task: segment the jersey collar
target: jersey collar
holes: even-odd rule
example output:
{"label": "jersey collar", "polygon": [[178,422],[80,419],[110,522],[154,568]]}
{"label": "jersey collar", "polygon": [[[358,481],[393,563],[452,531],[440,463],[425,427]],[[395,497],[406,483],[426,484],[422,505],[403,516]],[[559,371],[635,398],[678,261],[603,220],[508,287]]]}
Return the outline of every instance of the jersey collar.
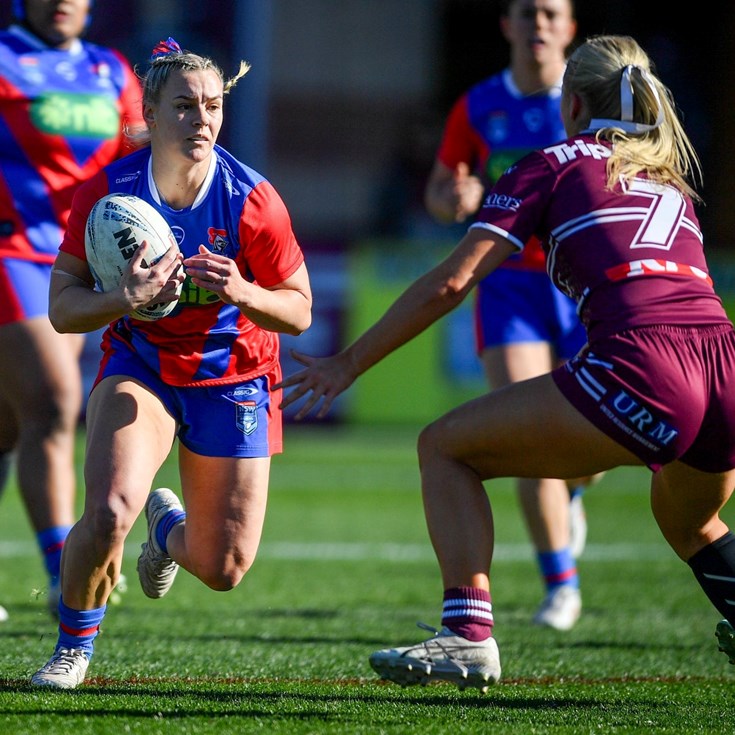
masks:
{"label": "jersey collar", "polygon": [[[503,84],[510,95],[517,99],[536,96],[534,94],[524,95],[514,82],[511,69],[508,67],[502,71]],[[561,91],[563,79],[563,73],[557,83],[551,87],[545,88],[537,94],[544,94],[549,97],[555,98],[561,96]]]}
{"label": "jersey collar", "polygon": [[82,51],[82,42],[78,39],[74,39],[69,49],[59,49],[48,44],[25,27],[14,24],[7,29],[9,33],[22,40],[33,49],[38,51],[51,50],[61,53],[67,53],[70,55],[79,55]]}
{"label": "jersey collar", "polygon": [[[217,151],[213,149],[208,170],[204,180],[191,206],[185,209],[194,209],[198,207],[206,196],[211,186],[215,173],[217,162]],[[161,196],[154,179],[152,171],[152,155],[148,159],[147,174],[147,180],[150,193],[155,202],[159,205],[168,206],[165,201]],[[170,207],[173,211],[177,211]]]}

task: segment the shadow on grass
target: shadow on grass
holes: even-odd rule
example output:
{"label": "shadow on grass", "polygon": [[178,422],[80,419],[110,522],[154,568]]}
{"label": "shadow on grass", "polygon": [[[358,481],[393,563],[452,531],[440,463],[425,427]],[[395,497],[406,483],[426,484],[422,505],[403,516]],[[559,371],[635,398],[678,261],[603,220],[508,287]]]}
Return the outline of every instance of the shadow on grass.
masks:
{"label": "shadow on grass", "polygon": [[[565,710],[593,710],[599,708],[600,700],[588,697],[559,697],[555,698],[519,696],[512,699],[512,690],[518,683],[499,684],[486,695],[474,690],[460,693],[453,685],[439,684],[413,690],[421,693],[407,694],[395,685],[380,681],[366,682],[326,681],[297,683],[292,680],[284,684],[249,680],[218,682],[195,681],[188,687],[155,680],[144,683],[94,678],[77,690],[40,690],[24,681],[0,679],[0,693],[24,694],[29,705],[28,695],[35,695],[44,701],[37,707],[0,707],[0,715],[30,716],[35,715],[80,716],[80,698],[85,704],[83,711],[85,717],[103,716],[158,717],[165,719],[220,716],[326,718],[345,718],[345,712],[331,711],[330,707],[343,705],[350,707],[350,715],[365,718],[351,711],[355,703],[378,708],[394,705],[428,708],[452,706],[480,710],[524,710],[558,712]],[[304,691],[317,687],[327,687],[337,690],[326,694]],[[149,706],[131,706],[136,699],[150,699]],[[312,712],[303,712],[305,702],[315,706]],[[75,701],[74,707],[64,707],[64,702]],[[219,690],[202,690],[217,685]],[[502,699],[491,692],[502,693]]]}

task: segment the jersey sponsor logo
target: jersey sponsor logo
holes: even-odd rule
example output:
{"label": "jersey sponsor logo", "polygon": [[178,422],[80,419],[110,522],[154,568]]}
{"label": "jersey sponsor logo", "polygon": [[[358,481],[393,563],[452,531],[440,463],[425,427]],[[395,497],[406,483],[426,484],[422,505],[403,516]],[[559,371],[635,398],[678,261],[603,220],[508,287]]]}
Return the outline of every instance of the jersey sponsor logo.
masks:
{"label": "jersey sponsor logo", "polygon": [[605,270],[605,274],[611,282],[633,277],[656,275],[674,275],[699,279],[704,281],[710,286],[714,284],[708,273],[695,266],[688,265],[662,259],[654,259],[650,258],[626,262]]}
{"label": "jersey sponsor logo", "polygon": [[509,211],[515,211],[520,207],[522,200],[505,194],[491,193],[486,198],[484,204],[484,208],[494,208]]}
{"label": "jersey sponsor logo", "polygon": [[177,225],[172,225],[171,229],[178,244],[180,247],[185,238],[185,231],[182,227]]}
{"label": "jersey sponsor logo", "polygon": [[197,286],[192,282],[190,277],[187,275],[183,285],[181,294],[179,300],[179,306],[207,306],[220,301],[219,296],[212,292]]}
{"label": "jersey sponsor logo", "polygon": [[240,192],[233,184],[229,179],[224,182],[229,197],[235,197],[240,196]]}
{"label": "jersey sponsor logo", "polygon": [[564,164],[576,160],[578,156],[589,157],[600,160],[609,158],[612,152],[610,148],[604,145],[578,139],[573,142],[568,141],[548,147],[543,149],[543,152],[550,155],[554,155],[560,164]]}
{"label": "jersey sponsor logo", "polygon": [[38,130],[46,134],[84,137],[98,139],[108,139],[116,137],[119,131],[120,120],[118,111],[112,98],[95,95],[52,93],[37,97],[31,107],[31,119]]}
{"label": "jersey sponsor logo", "polygon": [[[220,299],[218,295],[204,288],[199,287],[194,284],[188,275],[183,285],[179,302],[179,306],[207,306],[219,302]],[[208,244],[212,251],[222,254],[230,245],[226,230],[210,227],[207,231]],[[173,226],[172,230],[177,241],[180,246],[185,237],[185,230],[179,226]]]}
{"label": "jersey sponsor logo", "polygon": [[77,71],[74,65],[66,61],[62,61],[56,65],[54,70],[58,76],[69,82],[74,82],[77,78]]}
{"label": "jersey sponsor logo", "polygon": [[114,179],[116,184],[127,183],[136,180],[140,175],[140,171],[134,173],[125,175]]}

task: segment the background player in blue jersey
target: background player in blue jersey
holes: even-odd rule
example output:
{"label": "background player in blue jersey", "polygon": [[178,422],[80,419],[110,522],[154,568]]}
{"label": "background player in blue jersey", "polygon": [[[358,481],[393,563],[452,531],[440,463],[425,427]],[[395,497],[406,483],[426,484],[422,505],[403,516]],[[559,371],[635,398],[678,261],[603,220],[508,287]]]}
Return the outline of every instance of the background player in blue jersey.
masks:
{"label": "background player in blue jersey", "polygon": [[[138,561],[138,575],[145,595],[158,599],[169,591],[180,565],[212,589],[226,591],[236,586],[254,563],[265,517],[271,456],[282,451],[281,393],[272,387],[281,379],[279,333],[299,334],[311,324],[311,294],[307,269],[286,208],[271,183],[215,144],[223,122],[224,97],[248,68],[243,62],[237,75],[227,80],[213,60],[182,50],[172,38],[156,46],[144,84],[143,110],[150,144],[108,166],[78,189],[52,277],[49,315],[60,332],[90,332],[110,324],[104,336],[102,364],[90,396],[87,415],[86,494],[84,514],[71,531],[64,550],[58,643],[50,661],[31,678],[35,685],[71,689],[83,681],[109,596],[121,567],[126,536],[144,507],[149,533]],[[171,226],[179,245],[150,268],[142,266],[146,247],[137,249],[119,287],[105,293],[95,290],[84,247],[84,226],[94,202],[111,191],[137,195],[159,211]],[[149,489],[177,439],[182,501],[168,488]],[[153,322],[136,320],[129,315],[142,304],[179,301],[172,314]],[[176,288],[186,278],[180,298]]]}
{"label": "background player in blue jersey", "polygon": [[295,353],[306,368],[283,381],[282,387],[295,386],[282,405],[306,399],[294,418],[302,418],[323,399],[316,416],[325,417],[333,400],[363,373],[458,306],[482,278],[527,244],[532,232],[541,238],[554,285],[575,299],[589,342],[573,359],[546,374],[487,393],[448,412],[420,432],[418,452],[425,520],[440,568],[444,590],[440,631],[415,645],[382,649],[370,655],[370,664],[383,678],[405,685],[444,680],[486,690],[501,674],[490,591],[494,540],[492,507],[484,481],[511,476],[581,477],[620,466],[647,466],[651,471],[651,509],[662,534],[677,556],[688,564],[704,593],[723,618],[715,627],[720,649],[735,663],[735,537],[720,515],[735,487],[735,329],[713,287],[695,207],[699,161],[677,115],[674,98],[652,71],[649,57],[630,36],[599,36],[590,38],[572,53],[564,79],[561,107],[568,138],[528,154],[496,181],[475,223],[444,261],[410,285],[375,323],[340,353],[323,359]]}
{"label": "background player in blue jersey", "polygon": [[14,0],[13,9],[16,22],[0,35],[0,467],[0,483],[5,479],[13,450],[16,457],[18,483],[49,574],[48,606],[55,615],[59,592],[59,561],[65,538],[75,519],[74,435],[81,405],[81,379],[78,361],[83,342],[83,335],[57,334],[47,316],[50,273],[64,232],[75,187],[130,148],[123,134],[124,127],[140,121],[140,85],[127,61],[117,52],[79,39],[89,22],[90,0]]}
{"label": "background player in blue jersey", "polygon": [[[426,209],[441,223],[463,222],[478,212],[486,189],[509,166],[530,151],[565,137],[560,111],[561,82],[566,64],[565,52],[574,39],[576,25],[572,0],[509,0],[502,5],[501,29],[510,46],[510,66],[473,86],[453,105],[425,192]],[[490,387],[496,388],[547,372],[560,361],[572,357],[586,342],[573,302],[554,288],[545,271],[545,258],[535,237],[522,252],[512,257],[477,286],[475,305],[476,344]],[[545,584],[546,595],[534,618],[535,623],[566,631],[578,621],[582,604],[575,558],[582,552],[586,537],[586,520],[582,503],[582,480],[566,483],[554,478],[536,479],[518,479],[519,498]]]}

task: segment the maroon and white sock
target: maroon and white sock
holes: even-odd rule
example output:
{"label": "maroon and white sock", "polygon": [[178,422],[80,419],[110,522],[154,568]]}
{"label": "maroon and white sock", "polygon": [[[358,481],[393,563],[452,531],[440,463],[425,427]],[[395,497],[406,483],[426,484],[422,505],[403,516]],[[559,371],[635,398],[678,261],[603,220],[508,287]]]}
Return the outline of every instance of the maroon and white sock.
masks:
{"label": "maroon and white sock", "polygon": [[493,619],[490,594],[484,590],[472,587],[457,587],[445,590],[443,599],[442,626],[447,627],[453,632],[471,641],[477,642],[485,640],[492,635]]}

